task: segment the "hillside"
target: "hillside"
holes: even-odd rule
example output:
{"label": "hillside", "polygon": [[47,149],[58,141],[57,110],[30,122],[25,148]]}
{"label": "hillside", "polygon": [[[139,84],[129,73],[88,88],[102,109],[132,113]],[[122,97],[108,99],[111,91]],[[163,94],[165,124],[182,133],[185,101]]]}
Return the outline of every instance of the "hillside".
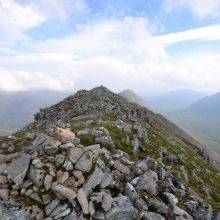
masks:
{"label": "hillside", "polygon": [[193,104],[185,110],[168,113],[167,116],[169,118],[183,128],[193,135],[196,139],[203,143],[211,150],[219,154],[215,156],[220,165],[220,93],[217,94],[204,98]]}
{"label": "hillside", "polygon": [[58,103],[48,108],[42,109],[36,114],[33,122],[10,137],[0,139],[2,153],[0,162],[3,169],[0,182],[4,187],[0,193],[1,200],[0,205],[0,217],[18,219],[13,217],[18,216],[22,219],[43,219],[47,217],[51,219],[97,219],[118,220],[147,219],[151,220],[158,219],[212,219],[220,209],[219,205],[220,199],[220,177],[217,171],[210,162],[208,155],[194,139],[164,117],[136,104],[132,103],[103,87],[98,87],[88,91],[82,90]]}
{"label": "hillside", "polygon": [[8,133],[10,131],[18,129],[23,127],[29,123],[33,120],[33,115],[41,108],[47,107],[61,100],[70,94],[66,92],[61,92],[46,90],[27,91],[21,92],[7,92],[0,90],[0,120],[1,121],[0,125],[0,129],[4,130]]}
{"label": "hillside", "polygon": [[138,104],[141,106],[146,108],[150,110],[153,110],[147,103],[144,99],[132,91],[133,90],[127,89],[128,90],[124,90],[118,94],[130,102]]}
{"label": "hillside", "polygon": [[206,94],[204,93],[192,90],[188,90],[186,89],[184,90],[180,90],[172,91],[162,95],[154,97],[147,97],[145,98],[151,106],[157,110],[158,112],[163,113],[174,112],[172,111],[182,110],[187,108],[192,104],[198,101],[204,97],[205,97]]}

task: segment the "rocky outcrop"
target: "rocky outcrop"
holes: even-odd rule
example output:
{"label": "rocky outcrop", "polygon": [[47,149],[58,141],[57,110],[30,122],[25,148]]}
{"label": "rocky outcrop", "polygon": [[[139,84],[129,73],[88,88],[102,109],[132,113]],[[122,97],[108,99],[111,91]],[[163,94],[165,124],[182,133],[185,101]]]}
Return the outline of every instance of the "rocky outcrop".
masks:
{"label": "rocky outcrop", "polygon": [[[4,139],[4,143],[12,143],[18,151],[0,156],[0,213],[1,219],[62,219],[66,220],[79,219],[104,219],[108,220],[157,219],[211,219],[215,210],[207,201],[218,201],[215,188],[209,188],[218,180],[214,169],[204,162],[201,157],[193,154],[198,151],[192,144],[188,145],[180,138],[162,118],[145,109],[132,104],[103,88],[99,88],[88,92],[82,91],[58,104],[40,112],[33,123],[12,138]],[[204,181],[204,172],[210,177],[210,181]],[[165,123],[166,129],[160,127]],[[19,148],[25,144],[26,148]]]}

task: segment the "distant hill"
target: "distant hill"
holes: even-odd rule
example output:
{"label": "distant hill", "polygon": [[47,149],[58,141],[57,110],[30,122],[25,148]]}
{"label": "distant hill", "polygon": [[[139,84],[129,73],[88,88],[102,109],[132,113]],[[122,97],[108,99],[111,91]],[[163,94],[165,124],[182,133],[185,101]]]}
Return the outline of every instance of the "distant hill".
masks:
{"label": "distant hill", "polygon": [[169,119],[176,123],[187,131],[199,140],[205,144],[211,149],[220,154],[220,92],[211,96],[204,98],[193,104],[188,108],[186,110],[178,111],[166,114]]}
{"label": "distant hill", "polygon": [[131,90],[130,89],[124,90],[118,94],[130,102],[138,104],[141,106],[153,111],[154,111],[143,98],[138,95]]}
{"label": "distant hill", "polygon": [[172,91],[159,96],[146,98],[147,101],[150,105],[151,106],[159,112],[163,113],[170,112],[178,110],[186,109],[187,108],[192,104],[198,101],[207,95],[204,93],[192,90],[175,90],[177,91]]}
{"label": "distant hill", "polygon": [[47,90],[26,91],[20,92],[7,92],[0,90],[0,131],[1,134],[7,134],[8,131],[15,130],[24,126],[33,120],[33,115],[41,108],[47,107],[61,100],[70,94],[67,92],[63,92]]}

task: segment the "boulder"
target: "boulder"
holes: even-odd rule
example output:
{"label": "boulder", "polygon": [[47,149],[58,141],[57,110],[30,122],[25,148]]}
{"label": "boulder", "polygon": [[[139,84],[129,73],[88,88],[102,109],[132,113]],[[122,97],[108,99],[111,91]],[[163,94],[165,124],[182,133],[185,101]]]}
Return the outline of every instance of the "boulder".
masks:
{"label": "boulder", "polygon": [[20,158],[16,159],[15,159],[8,165],[7,170],[7,176],[10,181],[12,184],[13,189],[18,189],[22,183],[25,177],[29,166],[30,160],[30,156],[27,154],[22,154]]}
{"label": "boulder", "polygon": [[75,137],[75,135],[72,131],[58,127],[57,127],[54,134],[57,139],[64,143],[69,142],[67,141],[72,141]]}

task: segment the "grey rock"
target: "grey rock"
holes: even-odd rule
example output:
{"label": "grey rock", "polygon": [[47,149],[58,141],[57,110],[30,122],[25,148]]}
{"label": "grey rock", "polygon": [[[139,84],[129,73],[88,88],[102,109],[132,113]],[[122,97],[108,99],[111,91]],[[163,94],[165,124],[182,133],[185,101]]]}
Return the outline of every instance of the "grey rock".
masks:
{"label": "grey rock", "polygon": [[52,176],[48,174],[48,176],[47,174],[44,180],[44,187],[47,192],[51,187],[52,185],[53,177]]}
{"label": "grey rock", "polygon": [[147,201],[147,204],[150,211],[151,211],[151,210],[161,214],[167,214],[169,211],[169,207],[164,203],[158,200],[154,199],[151,199]]}
{"label": "grey rock", "polygon": [[176,205],[178,202],[178,198],[174,195],[173,194],[168,192],[164,192],[164,195],[168,203],[172,205]]}
{"label": "grey rock", "polygon": [[28,172],[28,176],[29,178],[33,183],[35,185],[38,187],[42,187],[43,183],[44,183],[44,179],[46,174],[45,170],[41,169],[38,169],[36,168],[32,165],[31,165]]}
{"label": "grey rock", "polygon": [[65,160],[65,155],[61,154],[56,154],[55,157],[55,162],[56,166],[60,166],[64,164]]}
{"label": "grey rock", "polygon": [[115,198],[113,203],[115,206],[110,209],[105,215],[105,218],[109,220],[130,220],[137,219],[138,212],[133,206],[131,202],[128,198],[124,196],[120,196],[120,197]]}
{"label": "grey rock", "polygon": [[69,207],[68,209],[67,209],[64,211],[60,213],[56,216],[55,215],[54,219],[64,219],[62,218],[70,214],[71,210]]}
{"label": "grey rock", "polygon": [[31,218],[28,212],[24,211],[26,210],[22,208],[20,209],[15,207],[13,208],[8,208],[1,206],[0,207],[0,219],[3,220],[31,220]]}
{"label": "grey rock", "polygon": [[137,175],[140,175],[146,172],[148,169],[147,165],[142,161],[140,162],[139,162],[135,164],[134,165],[132,168],[133,172]]}
{"label": "grey rock", "polygon": [[86,151],[82,156],[77,162],[75,165],[75,167],[76,169],[81,171],[85,173],[89,173],[92,167],[93,161],[93,153],[90,151]]}
{"label": "grey rock", "polygon": [[52,212],[58,205],[60,202],[61,201],[57,198],[53,200],[45,207],[45,212],[48,217]]}
{"label": "grey rock", "polygon": [[100,188],[104,189],[104,188],[108,187],[111,183],[113,179],[113,177],[111,173],[106,173],[103,177],[101,183],[100,184]]}
{"label": "grey rock", "polygon": [[93,216],[94,219],[97,220],[105,220],[106,218],[105,219],[105,214],[103,212],[99,211],[97,211]]}
{"label": "grey rock", "polygon": [[35,140],[33,143],[33,148],[35,149],[40,147],[44,147],[48,145],[50,143],[51,139],[47,134],[40,134]]}
{"label": "grey rock", "polygon": [[83,220],[83,214],[81,213],[77,213],[74,209],[69,215],[64,218],[64,220]]}
{"label": "grey rock", "polygon": [[110,210],[113,202],[113,198],[108,194],[104,194],[102,198],[101,206],[104,210],[106,212]]}
{"label": "grey rock", "polygon": [[94,215],[96,211],[94,203],[91,201],[89,203],[89,212],[92,217]]}
{"label": "grey rock", "polygon": [[180,219],[180,220],[182,219],[193,220],[193,217],[188,214],[187,212],[180,208],[174,205],[172,208],[172,213],[175,217],[175,219]]}
{"label": "grey rock", "polygon": [[77,162],[82,155],[83,152],[81,148],[77,147],[71,147],[73,148],[69,148],[68,151],[68,156],[71,162],[74,164]]}
{"label": "grey rock", "polygon": [[138,195],[135,189],[132,184],[131,184],[128,182],[127,182],[124,190],[124,194],[129,197],[130,200],[133,201],[137,199],[138,197]]}
{"label": "grey rock", "polygon": [[137,184],[135,186],[136,189],[139,190],[144,190],[151,194],[152,194],[156,195],[157,193],[157,184],[158,178],[157,174],[153,171],[148,171],[146,172],[137,179]]}
{"label": "grey rock", "polygon": [[[56,218],[55,217],[64,212],[69,208],[69,205],[66,203],[63,204],[61,203],[57,206],[56,207],[52,212],[50,215],[51,219],[52,218],[58,219]],[[66,214],[67,216],[70,212]]]}
{"label": "grey rock", "polygon": [[96,167],[94,171],[88,178],[85,183],[83,187],[87,195],[98,185],[100,184],[105,174],[103,172],[100,168]]}
{"label": "grey rock", "polygon": [[87,197],[85,192],[82,188],[78,190],[77,195],[77,199],[80,204],[82,208],[82,210],[85,215],[89,214],[89,206],[87,198]]}
{"label": "grey rock", "polygon": [[22,154],[21,157],[12,161],[7,168],[8,179],[11,181],[13,189],[18,189],[22,183],[26,175],[30,161],[30,156],[26,154]]}
{"label": "grey rock", "polygon": [[165,220],[165,218],[159,214],[158,213],[150,212],[145,212],[142,218],[144,220]]}

